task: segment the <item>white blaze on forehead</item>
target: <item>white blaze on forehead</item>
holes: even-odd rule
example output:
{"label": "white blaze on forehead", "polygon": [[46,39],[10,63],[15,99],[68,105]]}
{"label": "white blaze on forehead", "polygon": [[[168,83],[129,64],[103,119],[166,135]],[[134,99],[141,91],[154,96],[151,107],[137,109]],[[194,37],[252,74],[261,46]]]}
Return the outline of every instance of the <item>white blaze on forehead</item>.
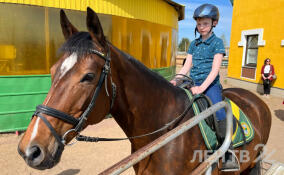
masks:
{"label": "white blaze on forehead", "polygon": [[36,137],[39,123],[40,117],[37,117],[36,123],[35,123],[32,134],[31,135],[31,139],[29,140],[32,140]]}
{"label": "white blaze on forehead", "polygon": [[[78,54],[74,53],[69,56],[69,57],[64,60],[60,68],[60,77],[59,79],[63,77],[76,63],[77,61],[77,55]],[[36,120],[31,136],[31,140],[32,140],[36,137],[38,129],[39,121],[40,121],[40,117],[39,116]],[[45,104],[47,104],[50,99],[51,96],[49,96],[49,97]]]}
{"label": "white blaze on forehead", "polygon": [[77,55],[76,53],[72,53],[69,57],[64,60],[61,66],[60,71],[60,78],[61,78],[75,65],[77,61]]}
{"label": "white blaze on forehead", "polygon": [[[64,60],[60,68],[60,77],[59,79],[63,77],[76,63],[77,61],[77,55],[78,54],[74,53],[69,56],[69,57]],[[34,126],[33,131],[31,135],[31,140],[32,140],[36,137],[38,129],[39,121],[40,121],[40,117],[38,117]],[[49,97],[45,104],[47,104],[50,99],[51,96],[49,96]]]}

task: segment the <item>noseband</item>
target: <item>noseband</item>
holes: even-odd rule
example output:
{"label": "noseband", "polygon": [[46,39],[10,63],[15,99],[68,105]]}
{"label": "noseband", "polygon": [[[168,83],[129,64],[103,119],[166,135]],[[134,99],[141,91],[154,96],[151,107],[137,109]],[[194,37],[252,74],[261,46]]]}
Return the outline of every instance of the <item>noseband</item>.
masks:
{"label": "noseband", "polygon": [[[92,110],[94,107],[95,102],[98,96],[103,83],[105,82],[107,85],[107,76],[111,69],[110,68],[110,52],[109,47],[106,55],[96,50],[91,50],[90,52],[97,55],[101,58],[105,60],[105,63],[102,70],[97,86],[90,102],[87,108],[86,109],[79,118],[76,118],[70,115],[44,105],[38,105],[35,112],[32,116],[37,116],[41,118],[46,125],[50,130],[53,135],[59,144],[59,145],[64,147],[66,145],[66,141],[65,139],[68,134],[72,132],[79,134],[88,118],[89,114]],[[74,126],[75,127],[71,129],[64,133],[62,137],[58,134],[57,133],[50,123],[42,114],[45,114],[59,119]],[[111,107],[112,107],[116,93],[116,88],[115,84],[114,84],[111,79],[112,88],[112,92]],[[106,91],[108,96],[107,86],[106,84]]]}

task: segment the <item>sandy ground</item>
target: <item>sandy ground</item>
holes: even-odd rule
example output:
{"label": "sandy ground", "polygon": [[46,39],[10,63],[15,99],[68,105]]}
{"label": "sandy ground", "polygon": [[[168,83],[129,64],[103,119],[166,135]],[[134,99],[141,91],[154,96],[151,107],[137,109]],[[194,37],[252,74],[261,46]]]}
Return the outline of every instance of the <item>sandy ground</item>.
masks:
{"label": "sandy ground", "polygon": [[[60,175],[69,175],[82,174],[86,175],[91,174],[97,174],[130,154],[130,143],[127,141],[94,143],[88,143],[80,142],[70,147],[66,147],[60,162],[57,166],[50,170],[40,171],[29,168],[18,154],[17,151],[17,145],[21,137],[11,133],[9,134],[0,134],[0,174],[9,175],[19,174],[24,175],[41,175],[45,174]],[[272,114],[272,127],[268,144],[267,145],[267,153],[272,155],[266,159],[279,161],[284,163],[284,151],[283,147],[284,143],[284,105],[282,104],[283,98],[272,96],[270,98],[266,98],[258,94],[269,106]],[[84,134],[93,136],[106,137],[124,137],[125,135],[113,119],[107,119],[97,125],[89,127],[84,131]],[[223,80],[226,75],[226,70],[222,68],[221,74],[223,78],[221,81],[225,88],[234,86],[228,84]],[[125,175],[135,174],[132,168],[123,173]]]}

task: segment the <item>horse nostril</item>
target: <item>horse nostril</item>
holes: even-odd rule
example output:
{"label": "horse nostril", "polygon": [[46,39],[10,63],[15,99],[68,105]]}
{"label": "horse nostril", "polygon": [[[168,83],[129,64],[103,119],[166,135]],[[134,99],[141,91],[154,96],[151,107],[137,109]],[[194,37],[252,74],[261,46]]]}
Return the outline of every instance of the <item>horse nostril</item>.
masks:
{"label": "horse nostril", "polygon": [[35,146],[34,145],[31,149],[32,154],[31,154],[33,159],[38,157],[41,153],[41,149],[40,151],[39,147]]}
{"label": "horse nostril", "polygon": [[36,166],[38,165],[43,161],[44,157],[43,151],[41,149],[38,145],[34,145],[30,147],[29,147],[26,152],[26,162],[31,166]]}

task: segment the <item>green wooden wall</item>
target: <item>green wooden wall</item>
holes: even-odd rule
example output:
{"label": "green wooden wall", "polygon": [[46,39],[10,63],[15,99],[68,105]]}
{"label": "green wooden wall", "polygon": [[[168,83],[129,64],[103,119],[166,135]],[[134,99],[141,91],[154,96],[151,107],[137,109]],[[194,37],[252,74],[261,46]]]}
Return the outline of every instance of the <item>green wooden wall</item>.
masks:
{"label": "green wooden wall", "polygon": [[51,85],[50,75],[30,75],[26,76],[0,76],[0,132],[7,132],[21,130],[25,130],[29,123],[32,115],[37,105],[42,103]]}
{"label": "green wooden wall", "polygon": [[[24,76],[0,76],[0,132],[7,132],[25,130],[29,123],[32,115],[37,105],[42,103],[46,96],[51,85],[50,75],[28,75]],[[175,66],[170,67],[157,69],[153,69],[153,71],[158,73],[168,80],[175,74]]]}

